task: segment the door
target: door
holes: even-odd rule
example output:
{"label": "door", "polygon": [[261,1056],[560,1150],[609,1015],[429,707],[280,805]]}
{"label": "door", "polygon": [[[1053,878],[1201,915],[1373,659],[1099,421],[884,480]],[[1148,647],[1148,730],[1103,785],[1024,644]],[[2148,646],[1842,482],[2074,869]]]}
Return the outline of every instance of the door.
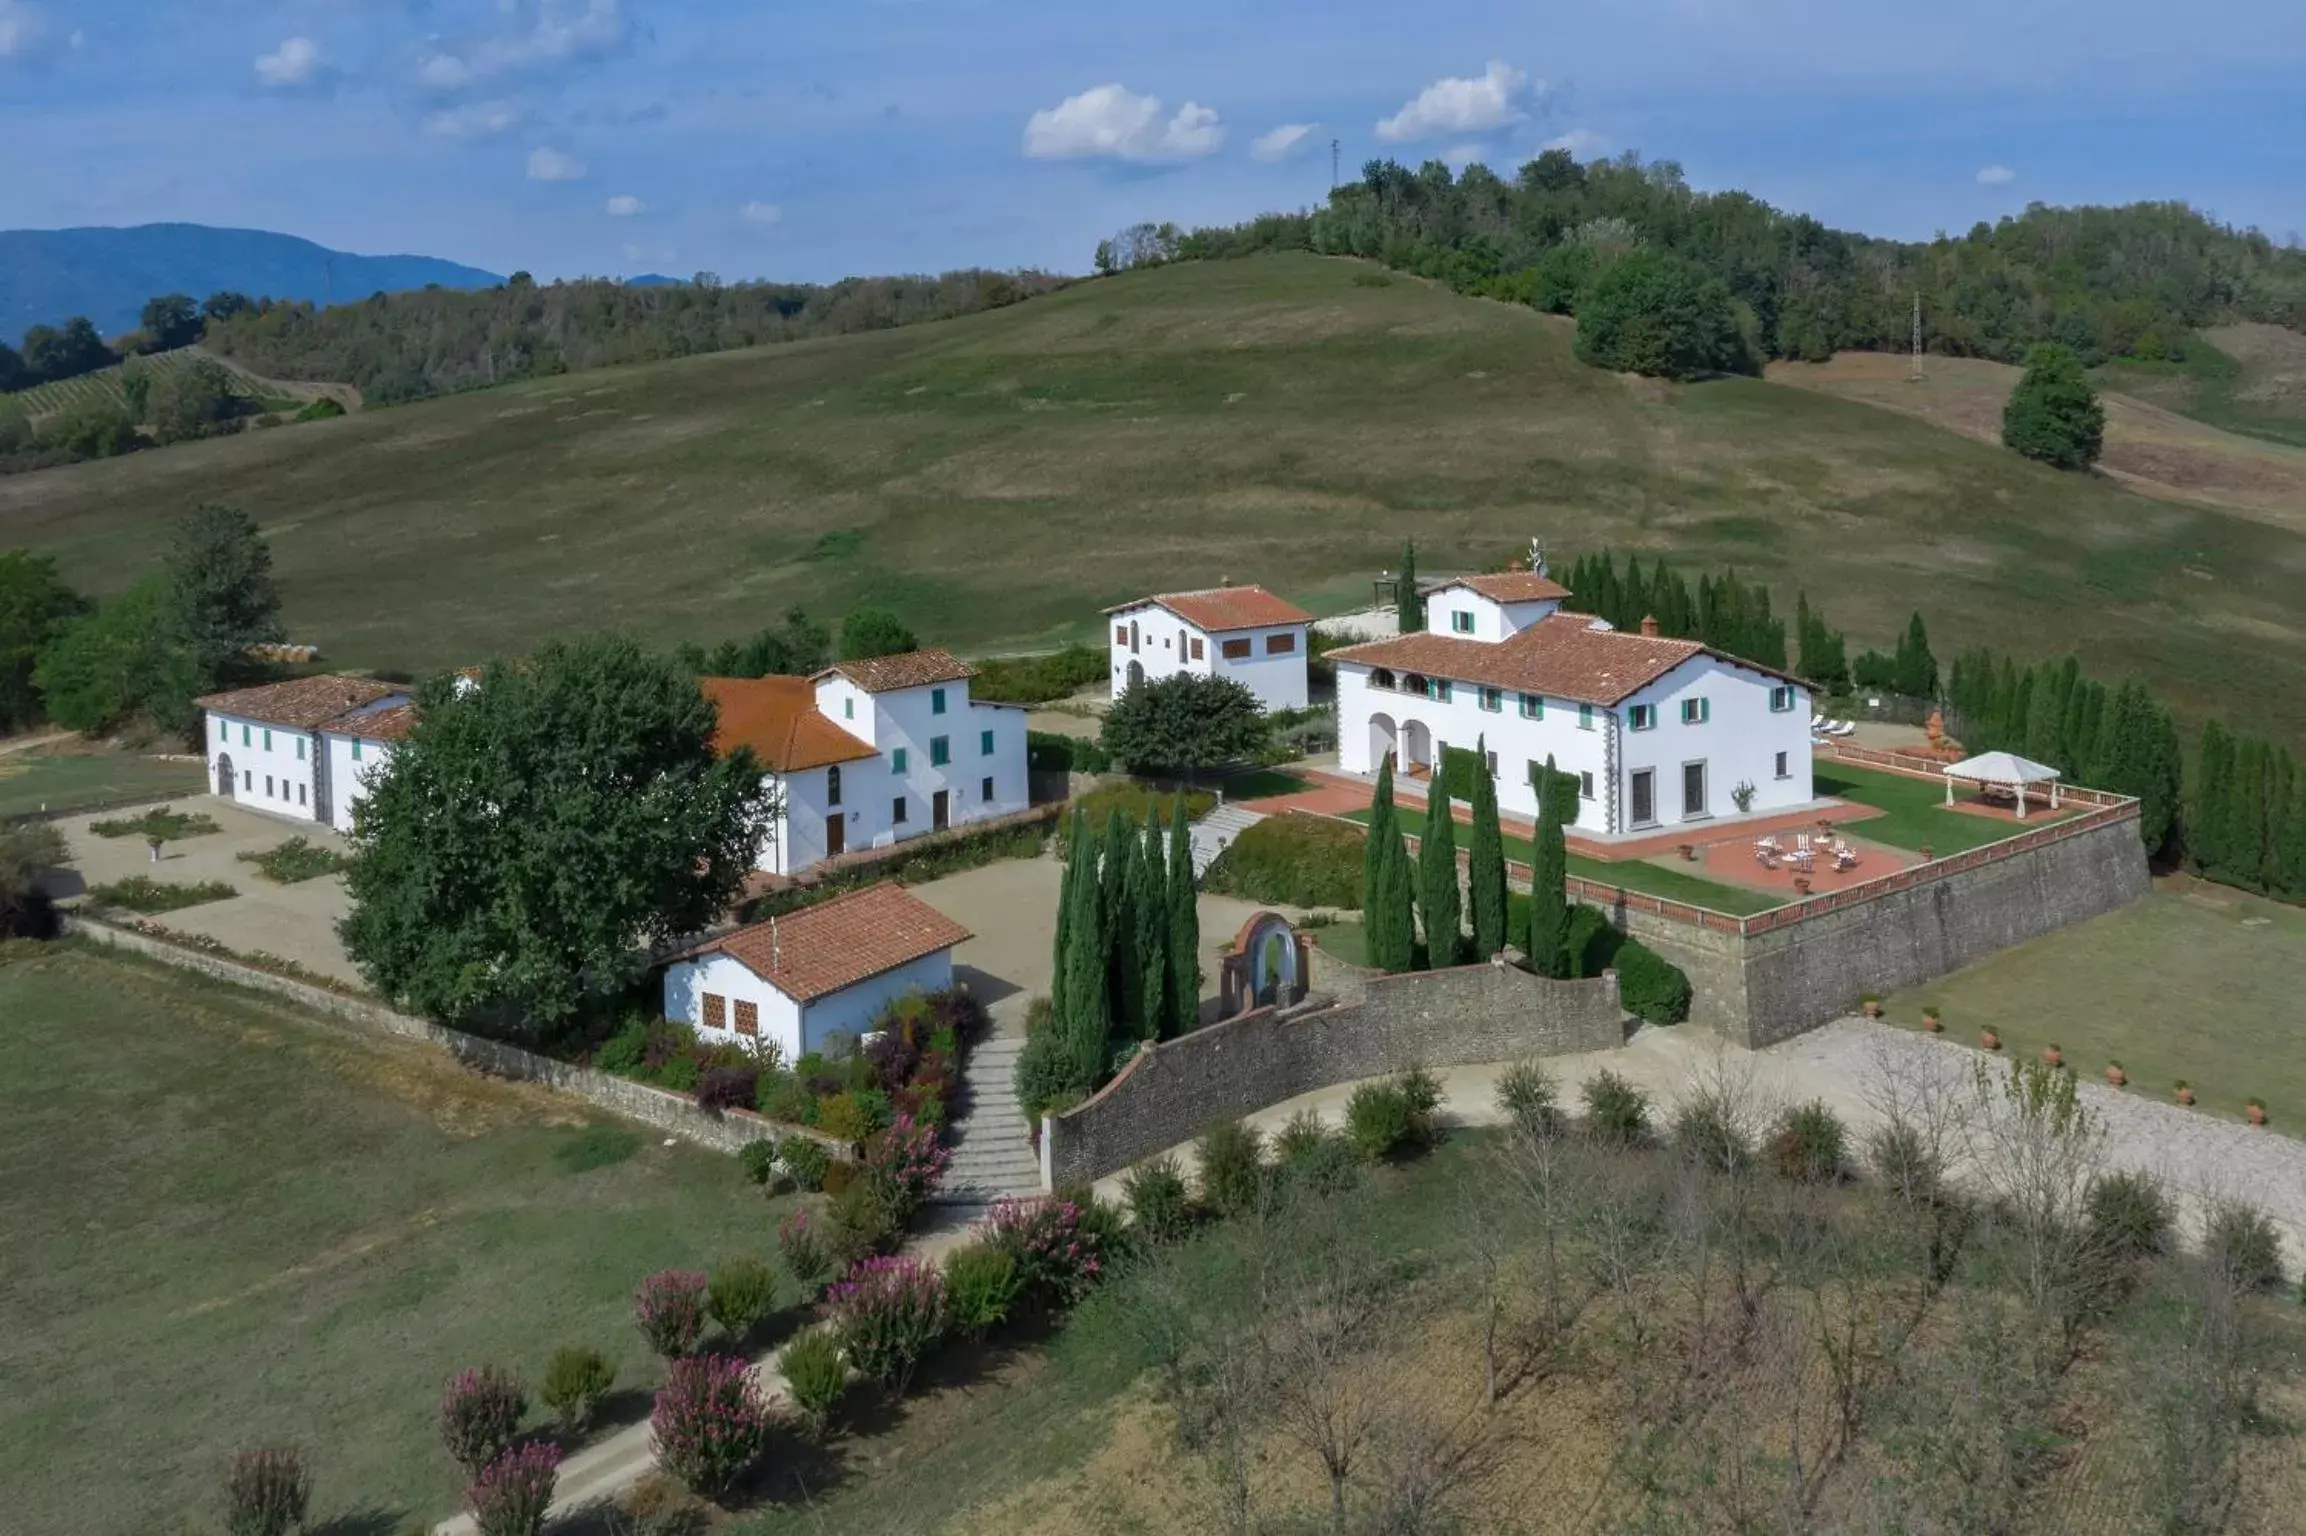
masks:
{"label": "door", "polygon": [[932,794],[932,831],[940,831],[947,829],[949,825],[949,790],[939,789]]}
{"label": "door", "polygon": [[1706,764],[1702,761],[1684,763],[1683,772],[1684,819],[1703,817],[1707,814],[1706,778]]}
{"label": "door", "polygon": [[312,739],[313,805],[316,821],[324,825],[333,825],[333,792],[330,754],[326,737],[315,735]]}
{"label": "door", "polygon": [[1642,769],[1634,772],[1631,777],[1631,819],[1634,826],[1646,826],[1656,822],[1654,769]]}
{"label": "door", "polygon": [[216,771],[216,793],[220,796],[229,799],[234,798],[237,785],[233,764],[229,754],[220,754],[217,760]]}
{"label": "door", "polygon": [[837,810],[827,816],[825,827],[826,857],[838,856],[845,851],[845,813]]}

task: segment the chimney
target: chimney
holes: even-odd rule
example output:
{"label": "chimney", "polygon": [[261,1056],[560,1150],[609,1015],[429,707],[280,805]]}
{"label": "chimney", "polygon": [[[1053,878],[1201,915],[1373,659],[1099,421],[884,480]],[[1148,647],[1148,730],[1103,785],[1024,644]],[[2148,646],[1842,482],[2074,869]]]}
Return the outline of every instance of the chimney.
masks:
{"label": "chimney", "polygon": [[1653,614],[1642,618],[1640,625],[1640,631],[1643,636],[1652,638],[1659,637],[1660,629],[1658,621]]}

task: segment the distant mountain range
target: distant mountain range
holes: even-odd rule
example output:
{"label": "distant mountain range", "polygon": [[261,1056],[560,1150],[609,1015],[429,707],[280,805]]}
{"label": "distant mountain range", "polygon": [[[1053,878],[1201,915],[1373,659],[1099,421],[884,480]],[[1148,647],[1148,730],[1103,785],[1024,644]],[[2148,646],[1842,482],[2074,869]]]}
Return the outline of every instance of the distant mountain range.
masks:
{"label": "distant mountain range", "polygon": [[361,255],[336,251],[302,238],[271,232],[176,223],[133,226],[0,231],[0,340],[13,344],[27,327],[86,315],[107,338],[135,329],[144,303],[155,296],[179,291],[200,300],[222,289],[259,297],[343,303],[434,284],[463,290],[501,284],[501,276],[446,260],[416,255]]}

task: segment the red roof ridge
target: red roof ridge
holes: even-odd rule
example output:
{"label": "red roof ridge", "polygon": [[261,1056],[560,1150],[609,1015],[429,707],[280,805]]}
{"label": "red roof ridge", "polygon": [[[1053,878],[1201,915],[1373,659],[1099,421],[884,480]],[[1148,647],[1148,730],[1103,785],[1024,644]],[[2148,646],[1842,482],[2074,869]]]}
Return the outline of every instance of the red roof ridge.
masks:
{"label": "red roof ridge", "polygon": [[893,881],[884,881],[790,913],[750,924],[701,941],[669,956],[668,964],[716,953],[727,955],[788,996],[804,1004],[973,938],[971,932]]}
{"label": "red roof ridge", "polygon": [[1103,609],[1109,615],[1147,606],[1162,607],[1206,631],[1215,632],[1231,629],[1273,627],[1313,623],[1315,616],[1259,584],[1244,584],[1153,594]]}

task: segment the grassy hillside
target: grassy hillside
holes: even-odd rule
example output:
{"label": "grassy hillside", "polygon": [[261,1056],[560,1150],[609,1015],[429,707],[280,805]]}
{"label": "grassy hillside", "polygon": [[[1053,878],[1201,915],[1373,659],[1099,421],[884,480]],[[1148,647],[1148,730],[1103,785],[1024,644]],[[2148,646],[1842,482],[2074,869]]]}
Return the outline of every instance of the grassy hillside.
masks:
{"label": "grassy hillside", "polygon": [[1535,533],[1560,550],[1610,543],[1739,567],[1810,594],[1858,643],[1883,642],[1920,605],[1942,655],[1981,641],[2032,654],[2078,647],[2104,673],[2140,672],[2189,709],[2225,708],[2292,737],[2306,736],[2306,548],[2290,530],[2216,508],[2161,501],[2024,463],[2003,451],[1867,405],[1748,379],[1679,388],[1598,373],[1572,361],[1567,323],[1342,261],[1289,255],[1138,272],[948,323],[557,379],[0,481],[0,541],[57,549],[74,580],[115,592],[158,547],[165,520],[206,499],[246,505],[268,528],[294,634],[342,663],[416,668],[461,663],[585,626],[620,624],[653,639],[714,638],[756,627],[796,601],[826,615],[867,599],[902,608],[925,636],[956,645],[1034,644],[1091,631],[1099,606],[1151,588],[1258,579],[1319,607],[1357,605],[1410,535],[1427,570],[1488,561]]}
{"label": "grassy hillside", "polygon": [[2184,363],[2148,365],[2124,360],[2099,370],[2104,383],[2146,401],[2224,429],[2306,448],[2306,334],[2271,324],[2242,322],[2209,328],[2202,336],[2210,345],[2193,349]]}
{"label": "grassy hillside", "polygon": [[196,347],[182,347],[170,351],[146,355],[126,363],[0,396],[0,407],[19,408],[35,421],[53,414],[101,402],[120,403],[124,400],[124,383],[129,365],[147,371],[155,381],[200,359],[215,364],[226,372],[234,393],[252,402],[258,411],[293,410],[325,394],[357,408],[359,394],[345,385],[308,383],[265,378],[232,361]]}

